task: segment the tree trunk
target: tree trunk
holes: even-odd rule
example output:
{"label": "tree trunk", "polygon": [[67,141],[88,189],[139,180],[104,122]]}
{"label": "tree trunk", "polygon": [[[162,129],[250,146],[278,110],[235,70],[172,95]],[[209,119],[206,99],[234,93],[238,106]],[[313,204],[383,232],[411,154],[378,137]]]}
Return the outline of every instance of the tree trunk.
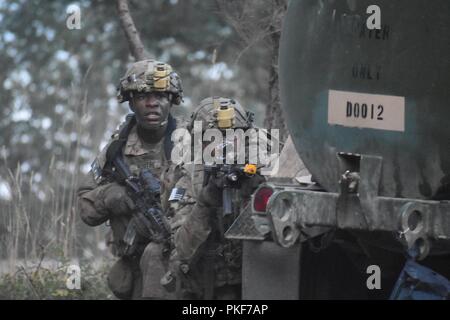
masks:
{"label": "tree trunk", "polygon": [[269,72],[268,95],[265,115],[264,126],[267,129],[280,129],[279,136],[282,142],[286,140],[288,133],[282,113],[280,104],[278,78],[278,54],[282,20],[287,8],[287,0],[267,0],[263,1],[259,0],[216,0],[219,10],[234,29],[247,46],[255,45],[259,41],[264,40],[268,46],[270,53],[270,61],[267,61],[267,68]]}
{"label": "tree trunk", "polygon": [[269,86],[269,103],[266,108],[266,114],[264,122],[265,128],[280,129],[280,139],[283,143],[288,135],[288,130],[283,115],[280,102],[278,70],[278,59],[279,45],[281,33],[282,19],[287,8],[286,1],[284,0],[276,0],[273,2],[274,16],[270,28],[271,56]]}
{"label": "tree trunk", "polygon": [[120,22],[125,34],[131,53],[136,60],[137,61],[147,59],[148,55],[141,40],[139,33],[137,30],[132,17],[130,13],[127,0],[117,0],[117,8]]}

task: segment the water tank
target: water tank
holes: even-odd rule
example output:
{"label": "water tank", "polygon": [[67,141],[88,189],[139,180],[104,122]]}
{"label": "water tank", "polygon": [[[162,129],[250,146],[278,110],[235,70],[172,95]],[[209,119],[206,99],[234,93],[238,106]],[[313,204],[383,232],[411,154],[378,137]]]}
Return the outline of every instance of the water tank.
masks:
{"label": "water tank", "polygon": [[[382,173],[379,194],[383,196],[424,199],[448,197],[450,176],[450,0],[291,0],[283,25],[279,56],[281,101],[284,114],[297,150],[305,164],[319,183],[330,192],[338,192],[337,157],[338,152],[382,156]],[[372,12],[367,13],[367,8],[375,4],[379,9],[380,26]]]}

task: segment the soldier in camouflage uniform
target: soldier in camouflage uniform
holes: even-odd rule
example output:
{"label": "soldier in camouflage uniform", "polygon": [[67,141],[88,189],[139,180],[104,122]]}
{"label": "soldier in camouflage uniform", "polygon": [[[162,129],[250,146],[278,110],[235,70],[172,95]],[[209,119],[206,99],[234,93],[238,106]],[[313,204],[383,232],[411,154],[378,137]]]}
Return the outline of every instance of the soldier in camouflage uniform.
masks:
{"label": "soldier in camouflage uniform", "polygon": [[[248,201],[252,192],[265,179],[258,174],[243,179],[239,189],[233,189],[233,215],[222,216],[222,184],[220,178],[210,177],[208,183],[204,186],[204,164],[190,164],[182,165],[182,176],[175,185],[172,194],[177,193],[182,196],[170,202],[170,206],[174,213],[174,220],[179,221],[179,226],[174,234],[174,249],[171,256],[169,270],[161,281],[167,290],[176,292],[178,298],[191,299],[239,299],[241,295],[241,245],[240,241],[225,239],[224,233],[235,219]],[[244,110],[239,103],[231,99],[223,98],[208,98],[203,100],[192,115],[189,127],[191,134],[195,121],[202,121],[202,129],[217,128],[217,111],[218,105],[228,104],[234,108],[235,117],[231,129],[247,129],[252,127],[252,115]]]}
{"label": "soldier in camouflage uniform", "polygon": [[[133,175],[138,175],[142,169],[149,169],[157,177],[161,177],[161,201],[163,211],[167,208],[168,191],[172,189],[171,183],[176,183],[176,175],[175,168],[170,166],[171,143],[171,134],[177,126],[177,121],[170,115],[171,105],[180,105],[182,98],[181,80],[168,64],[152,60],[143,60],[133,64],[120,81],[118,89],[118,99],[120,103],[128,101],[133,114],[128,115],[125,121],[96,159],[92,165],[91,171],[87,178],[80,186],[78,190],[79,213],[83,221],[90,226],[97,226],[108,221],[112,231],[112,251],[119,259],[112,268],[108,277],[108,284],[115,295],[120,299],[142,298],[142,281],[146,281],[147,272],[143,274],[140,267],[141,257],[144,261],[143,266],[147,268],[149,257],[152,253],[152,246],[147,251],[148,241],[141,241],[133,254],[125,255],[123,238],[135,207],[134,203],[127,193],[125,187],[113,179],[114,167],[109,151],[111,145],[115,143],[121,143],[119,150]],[[161,269],[158,264],[154,269]]]}

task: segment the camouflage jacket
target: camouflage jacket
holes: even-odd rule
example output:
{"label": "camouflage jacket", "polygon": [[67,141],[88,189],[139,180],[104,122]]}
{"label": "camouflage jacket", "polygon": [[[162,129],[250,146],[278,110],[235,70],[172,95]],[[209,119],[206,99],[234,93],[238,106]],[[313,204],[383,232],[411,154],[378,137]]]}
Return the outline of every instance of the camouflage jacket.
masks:
{"label": "camouflage jacket", "polygon": [[[110,242],[113,254],[120,256],[123,249],[123,245],[122,240],[131,217],[131,212],[130,215],[113,216],[108,212],[99,209],[97,204],[108,185],[112,182],[101,175],[101,171],[106,162],[106,152],[112,141],[118,139],[118,134],[123,125],[112,135],[111,140],[100,153],[95,160],[89,173],[83,180],[79,187],[77,192],[78,200],[78,209],[81,219],[87,224],[91,226],[97,226],[109,220],[109,224],[112,232],[112,238]],[[161,204],[164,211],[168,208],[168,201],[169,193],[179,176],[177,172],[178,167],[171,164],[170,160],[166,158],[164,150],[164,138],[157,143],[153,144],[145,143],[139,136],[135,125],[128,135],[126,143],[123,148],[123,153],[124,159],[133,174],[138,174],[140,170],[145,168],[150,169],[155,176],[160,177],[161,185]],[[177,128],[181,122],[177,121]]]}
{"label": "camouflage jacket", "polygon": [[258,177],[247,182],[243,189],[233,189],[233,202],[235,210],[234,214],[222,217],[222,207],[211,207],[198,200],[198,195],[203,186],[203,165],[184,165],[182,169],[182,176],[176,183],[175,188],[184,190],[184,195],[180,200],[170,201],[169,205],[173,214],[173,220],[178,222],[179,226],[174,233],[174,244],[175,248],[172,257],[189,266],[190,280],[196,282],[194,288],[204,288],[206,279],[203,275],[214,274],[213,281],[215,287],[237,284],[241,283],[241,259],[242,251],[241,242],[236,240],[229,240],[224,238],[224,233],[233,222],[250,197],[249,190],[255,189],[250,184],[259,184],[262,180]]}

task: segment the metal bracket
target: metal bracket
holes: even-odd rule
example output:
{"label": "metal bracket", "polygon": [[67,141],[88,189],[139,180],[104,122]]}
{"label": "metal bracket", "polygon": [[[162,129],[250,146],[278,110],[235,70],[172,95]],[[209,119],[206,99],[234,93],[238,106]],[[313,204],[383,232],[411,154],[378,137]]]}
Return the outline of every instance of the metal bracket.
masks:
{"label": "metal bracket", "polygon": [[[371,230],[374,223],[371,219],[378,210],[378,193],[381,176],[382,157],[341,153],[337,154],[340,173],[343,175],[340,181],[341,189],[338,199],[337,208],[337,215],[340,227],[344,228],[349,224],[348,219],[352,220],[351,225],[356,218],[365,229]],[[355,204],[354,199],[350,200],[349,194],[355,189],[358,200],[357,204],[358,208],[354,208]],[[345,179],[352,178],[351,182]]]}
{"label": "metal bracket", "polygon": [[410,250],[418,250],[417,257],[418,260],[422,260],[429,254],[431,246],[430,242],[426,234],[428,220],[423,217],[429,213],[425,205],[418,203],[410,202],[403,205],[400,210],[400,234],[399,232],[400,239],[404,241],[409,251]]}
{"label": "metal bracket", "polygon": [[292,194],[288,192],[283,192],[277,199],[271,212],[271,219],[269,219],[274,234],[274,238],[277,243],[283,247],[288,248],[295,244],[298,239],[300,235],[300,230],[295,223],[296,218],[295,207]]}
{"label": "metal bracket", "polygon": [[[448,245],[450,238],[450,202],[384,197],[378,195],[381,174],[382,158],[374,156],[357,155],[352,159],[345,155],[341,169],[359,174],[352,175],[350,181],[342,181],[340,194],[322,191],[313,191],[300,187],[278,188],[269,201],[267,208],[267,215],[274,239],[281,247],[289,247],[293,245],[300,239],[305,238],[302,234],[305,230],[313,230],[318,227],[317,236],[330,228],[357,231],[375,231],[390,232],[397,235],[399,240],[409,253],[413,249],[419,250],[416,259],[423,259],[431,252],[432,246],[436,248],[436,253],[440,249],[438,244],[444,244],[444,252],[450,252]],[[357,186],[353,185],[351,189],[346,189],[353,181],[357,181]]]}

